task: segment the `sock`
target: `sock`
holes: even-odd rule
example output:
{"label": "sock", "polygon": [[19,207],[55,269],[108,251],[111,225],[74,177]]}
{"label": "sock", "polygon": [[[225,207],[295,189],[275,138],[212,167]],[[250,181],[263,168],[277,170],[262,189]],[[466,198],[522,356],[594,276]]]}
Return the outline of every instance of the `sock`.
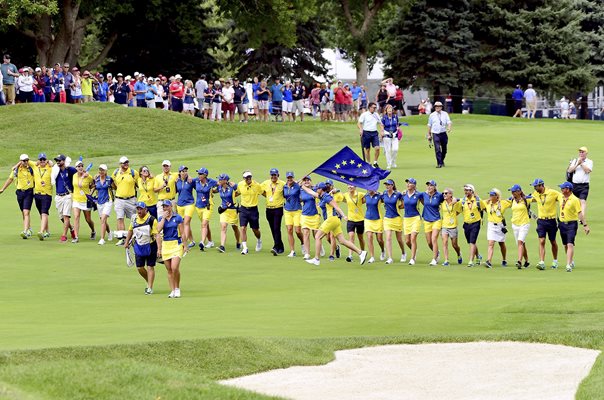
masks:
{"label": "sock", "polygon": [[245,242],[241,242],[241,244],[243,249],[247,249],[247,242],[243,241]]}

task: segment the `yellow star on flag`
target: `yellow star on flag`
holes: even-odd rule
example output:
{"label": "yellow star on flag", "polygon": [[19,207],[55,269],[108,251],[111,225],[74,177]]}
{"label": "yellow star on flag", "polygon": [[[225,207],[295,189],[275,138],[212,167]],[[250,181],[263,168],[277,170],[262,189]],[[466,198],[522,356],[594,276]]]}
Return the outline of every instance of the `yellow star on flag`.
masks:
{"label": "yellow star on flag", "polygon": [[365,169],[363,169],[362,172],[363,174],[367,174],[369,172]]}
{"label": "yellow star on flag", "polygon": [[359,168],[363,167],[362,166],[362,163],[358,163],[357,166]]}
{"label": "yellow star on flag", "polygon": [[333,174],[337,174],[337,171],[336,170],[332,170],[331,173]]}
{"label": "yellow star on flag", "polygon": [[351,161],[350,159],[350,164],[353,165],[355,164],[355,160],[353,158]]}
{"label": "yellow star on flag", "polygon": [[344,180],[345,179],[347,178],[343,175],[341,175],[340,178]]}
{"label": "yellow star on flag", "polygon": [[336,164],[335,167],[337,169],[341,168],[340,167],[340,164]]}
{"label": "yellow star on flag", "polygon": [[346,160],[343,160],[342,163],[342,165],[346,166],[348,164]]}
{"label": "yellow star on flag", "polygon": [[349,178],[350,181],[354,181],[354,178],[352,177]]}

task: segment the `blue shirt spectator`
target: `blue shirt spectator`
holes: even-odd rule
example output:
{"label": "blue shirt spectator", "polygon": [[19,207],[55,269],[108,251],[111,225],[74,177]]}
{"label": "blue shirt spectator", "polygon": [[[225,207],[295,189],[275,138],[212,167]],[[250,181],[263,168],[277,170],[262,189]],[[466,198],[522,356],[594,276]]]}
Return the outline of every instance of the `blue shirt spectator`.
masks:
{"label": "blue shirt spectator", "polygon": [[518,85],[514,91],[513,91],[512,95],[512,99],[516,101],[522,101],[524,96],[524,94],[522,90]]}
{"label": "blue shirt spectator", "polygon": [[282,96],[283,101],[288,102],[293,102],[293,97],[291,87],[285,87],[283,90],[283,98]]}
{"label": "blue shirt spectator", "polygon": [[128,94],[130,91],[129,85],[122,81],[121,83],[118,82],[112,85],[111,89],[114,96],[114,100],[116,104],[120,104],[122,105],[127,104],[128,98]]}
{"label": "blue shirt spectator", "polygon": [[354,100],[358,100],[362,90],[359,86],[354,86],[354,84],[351,88],[352,99]]}
{"label": "blue shirt spectator", "polygon": [[282,91],[283,85],[277,81],[276,83],[271,86],[271,90],[272,100],[274,102],[281,102],[283,99]]}
{"label": "blue shirt spectator", "polygon": [[[147,85],[144,81],[137,80],[137,81],[134,86],[134,90],[136,94],[136,99],[139,100],[144,100],[145,98],[145,94],[147,90]],[[139,91],[143,91],[140,94]]]}

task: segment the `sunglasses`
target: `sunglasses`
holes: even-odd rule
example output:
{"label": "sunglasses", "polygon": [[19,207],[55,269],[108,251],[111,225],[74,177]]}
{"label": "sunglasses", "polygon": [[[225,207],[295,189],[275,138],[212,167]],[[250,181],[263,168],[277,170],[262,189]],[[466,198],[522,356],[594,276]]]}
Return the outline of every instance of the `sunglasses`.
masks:
{"label": "sunglasses", "polygon": [[40,158],[39,161],[47,161],[47,159],[45,158]]}
{"label": "sunglasses", "polygon": [[129,161],[126,161],[122,163],[123,165],[128,164],[129,164]]}
{"label": "sunglasses", "polygon": [[23,160],[21,161],[23,162],[29,162],[29,159],[25,159]]}
{"label": "sunglasses", "polygon": [[277,177],[279,175],[275,174],[272,174],[269,176],[273,177]]}
{"label": "sunglasses", "polygon": [[450,192],[443,192],[443,195],[447,195],[451,193]]}

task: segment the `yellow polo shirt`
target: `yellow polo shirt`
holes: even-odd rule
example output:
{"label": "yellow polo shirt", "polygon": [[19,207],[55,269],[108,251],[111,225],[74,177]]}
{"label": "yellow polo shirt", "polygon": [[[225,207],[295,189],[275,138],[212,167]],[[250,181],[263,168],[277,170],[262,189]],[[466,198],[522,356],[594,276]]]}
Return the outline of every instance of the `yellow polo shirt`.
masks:
{"label": "yellow polo shirt", "polygon": [[254,207],[258,205],[258,198],[264,191],[261,184],[253,180],[250,185],[246,184],[245,180],[238,182],[236,191],[241,197],[241,206],[246,207]]}
{"label": "yellow polo shirt", "polygon": [[538,209],[538,218],[542,219],[545,218],[557,218],[557,209],[556,202],[561,201],[562,194],[555,190],[549,188],[545,188],[544,192],[540,194],[536,191],[533,192],[531,201],[537,203]]}
{"label": "yellow polo shirt", "polygon": [[[366,193],[357,191],[355,193],[352,197],[348,191],[342,196],[347,205],[347,217],[349,221],[355,222],[359,222],[364,221],[363,202]],[[336,194],[342,194],[338,193]]]}
{"label": "yellow polo shirt", "polygon": [[[334,207],[330,204],[329,203],[325,205],[327,214],[327,218],[339,215],[336,213],[334,213]],[[336,192],[338,193],[330,194],[332,196],[336,203],[340,203],[344,201],[344,197],[342,193],[340,192]]]}
{"label": "yellow polo shirt", "polygon": [[[74,189],[72,196],[72,200],[75,202],[85,203],[87,200],[86,194],[91,194],[91,190],[90,186],[93,182],[93,177],[89,175],[83,178],[82,178],[77,173],[73,175],[72,181]],[[80,179],[81,181],[81,188],[80,185]]]}
{"label": "yellow polo shirt", "polygon": [[[151,225],[151,231],[150,229],[151,239],[154,240],[158,233],[157,229],[157,225],[158,223],[156,218]],[[148,213],[142,218],[140,218],[137,213],[136,219],[136,223],[138,224],[142,224],[146,221],[150,214]],[[133,225],[132,219],[129,228],[130,231],[133,231]]]}
{"label": "yellow polo shirt", "polygon": [[155,192],[156,182],[155,178],[147,178],[144,182],[141,176],[137,181],[138,192],[138,196],[137,201],[146,203],[147,207],[156,205],[158,201],[158,194]]}
{"label": "yellow polo shirt", "polygon": [[52,195],[53,191],[51,178],[52,172],[52,167],[47,163],[45,167],[38,166],[33,162],[29,160],[29,166],[33,169],[34,185],[34,193],[37,194],[48,195]]}
{"label": "yellow polo shirt", "polygon": [[29,166],[20,165],[16,170],[11,170],[9,174],[9,179],[16,179],[16,185],[18,190],[25,190],[34,188],[34,177],[31,170]]}
{"label": "yellow polo shirt", "polygon": [[155,187],[158,188],[163,187],[165,180],[168,184],[167,187],[157,192],[157,198],[160,200],[171,200],[175,199],[176,195],[176,182],[179,178],[179,174],[175,172],[171,172],[169,173],[163,173],[155,177]]}
{"label": "yellow polo shirt", "polygon": [[481,205],[487,214],[487,218],[489,222],[500,224],[504,220],[504,215],[505,210],[511,206],[511,202],[508,200],[501,200],[493,204],[490,199],[488,200],[482,200]]}
{"label": "yellow polo shirt", "polygon": [[284,207],[285,199],[283,195],[284,190],[285,182],[281,180],[277,180],[274,184],[270,179],[265,181],[261,184],[264,194],[267,198],[266,207],[269,208],[273,208]]}
{"label": "yellow polo shirt", "polygon": [[457,217],[462,211],[462,207],[461,200],[455,203],[450,204],[445,201],[443,201],[440,206],[440,208],[442,219],[442,228],[456,228],[458,225]]}
{"label": "yellow polo shirt", "polygon": [[582,211],[581,206],[580,200],[572,193],[567,199],[562,194],[560,202],[560,221],[565,222],[578,221],[579,219],[578,212]]}
{"label": "yellow polo shirt", "polygon": [[[115,172],[113,173],[112,177],[116,186],[116,191],[115,196],[121,198],[128,198],[132,197],[136,195],[136,183],[139,177],[139,173],[136,170],[129,168],[124,171],[120,168]],[[134,178],[132,175],[132,170],[134,173]]]}
{"label": "yellow polo shirt", "polygon": [[471,199],[466,197],[459,200],[461,204],[463,216],[464,223],[472,223],[477,222],[481,220],[480,209],[480,204],[478,204],[476,197],[472,195]]}
{"label": "yellow polo shirt", "polygon": [[527,199],[527,204],[522,199],[518,202],[515,200],[511,200],[512,204],[511,208],[512,212],[511,223],[518,226],[529,224],[530,220],[528,213],[527,205],[530,205],[531,199]]}

